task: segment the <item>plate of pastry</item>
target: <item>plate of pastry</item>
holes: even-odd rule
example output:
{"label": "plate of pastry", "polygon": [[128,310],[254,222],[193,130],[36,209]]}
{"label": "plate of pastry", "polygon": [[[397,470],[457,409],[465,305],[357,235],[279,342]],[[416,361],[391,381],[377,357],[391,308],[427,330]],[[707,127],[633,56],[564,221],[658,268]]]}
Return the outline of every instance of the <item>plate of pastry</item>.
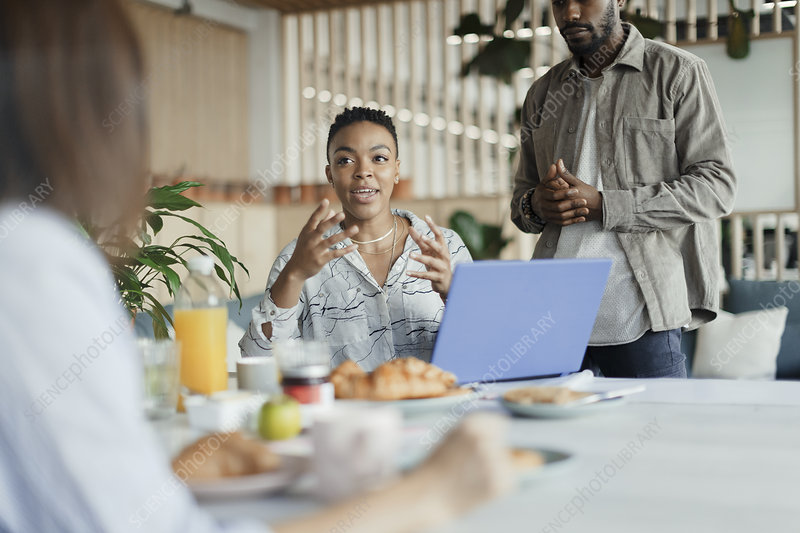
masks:
{"label": "plate of pastry", "polygon": [[515,415],[537,418],[571,418],[594,414],[623,405],[626,401],[625,396],[645,390],[641,386],[623,390],[600,393],[577,391],[565,387],[549,386],[532,386],[512,389],[503,394],[502,403],[505,408]]}
{"label": "plate of pastry", "polygon": [[299,478],[308,468],[309,458],[304,456],[275,453],[264,443],[244,437],[239,431],[232,433],[213,433],[202,438],[183,449],[172,461],[172,468],[176,475],[185,482],[194,495],[199,498],[234,498],[268,494],[287,488]]}
{"label": "plate of pastry", "polygon": [[334,387],[336,399],[343,402],[389,406],[396,407],[406,415],[419,415],[440,412],[468,402],[475,402],[480,395],[471,387],[458,387],[455,375],[419,359],[411,357],[395,359],[384,363],[368,374],[353,361],[345,361],[331,373],[330,380]]}

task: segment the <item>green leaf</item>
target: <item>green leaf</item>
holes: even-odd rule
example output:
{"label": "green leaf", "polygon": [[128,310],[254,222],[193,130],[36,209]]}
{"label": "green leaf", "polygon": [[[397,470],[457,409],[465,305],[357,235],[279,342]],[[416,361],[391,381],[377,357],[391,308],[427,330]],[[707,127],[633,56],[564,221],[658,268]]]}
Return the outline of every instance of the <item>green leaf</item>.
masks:
{"label": "green leaf", "polygon": [[752,9],[747,11],[737,9],[734,4],[733,0],[729,0],[731,10],[728,19],[728,34],[726,40],[726,52],[728,56],[734,59],[743,59],[749,55],[750,47],[749,22],[754,16],[754,12]]}
{"label": "green leaf", "polygon": [[166,323],[162,315],[152,309],[145,309],[145,311],[151,318],[152,326],[153,330],[154,338],[159,339],[165,339],[169,338],[168,330],[166,326]]}
{"label": "green leaf", "polygon": [[166,186],[149,189],[147,200],[147,205],[154,209],[164,209],[178,211],[183,211],[192,207],[202,207],[200,204],[182,195],[171,188],[171,186]]}
{"label": "green leaf", "polygon": [[511,29],[512,25],[520,15],[523,9],[525,4],[525,0],[508,0],[505,7],[504,11],[505,21],[505,30]]}
{"label": "green leaf", "polygon": [[656,19],[644,16],[641,13],[641,9],[637,8],[634,13],[626,12],[622,13],[622,19],[630,23],[638,29],[645,38],[653,39],[657,37],[663,37],[665,33],[663,23]]}
{"label": "green leaf", "polygon": [[203,225],[192,219],[175,213],[171,213],[166,211],[159,211],[155,213],[163,216],[169,216],[178,218],[194,226],[200,230],[205,236],[218,241],[222,242],[222,240],[210,231],[203,226]]}
{"label": "green leaf", "polygon": [[451,217],[449,221],[450,227],[462,238],[470,253],[476,259],[480,259],[484,248],[483,235],[483,231],[480,224],[471,214],[464,211],[456,211]]}
{"label": "green leaf", "polygon": [[206,186],[203,183],[194,181],[183,181],[176,184],[165,186],[161,188],[174,192],[181,193],[191,188]]}
{"label": "green leaf", "polygon": [[160,264],[150,258],[146,257],[140,255],[138,258],[140,262],[156,271],[162,275],[168,288],[170,295],[174,295],[180,287],[181,283],[180,278],[177,273],[168,266]]}
{"label": "green leaf", "polygon": [[496,37],[482,48],[471,61],[464,65],[462,72],[463,77],[468,75],[471,70],[476,69],[480,75],[490,76],[501,80],[507,83],[511,83],[513,73],[529,65],[530,43],[526,41],[502,37]]}
{"label": "green leaf", "polygon": [[163,227],[163,220],[161,216],[151,213],[146,216],[146,221],[149,226],[153,229],[154,236],[160,232]]}
{"label": "green leaf", "polygon": [[166,318],[166,321],[171,325],[173,324],[172,319],[169,314],[163,306],[154,296],[146,292],[142,295],[151,303],[151,309],[159,313],[162,317]]}
{"label": "green leaf", "polygon": [[464,36],[468,34],[489,35],[489,36],[493,35],[494,28],[493,25],[482,24],[478,13],[470,13],[462,16],[458,27],[454,31],[454,35]]}
{"label": "green leaf", "polygon": [[140,256],[142,256],[150,259],[156,263],[163,266],[170,266],[181,262],[180,257],[171,249],[166,247],[155,245],[144,247],[140,250]]}
{"label": "green leaf", "polygon": [[502,226],[484,224],[476,220],[472,214],[464,211],[456,211],[449,220],[450,227],[462,238],[474,260],[493,259],[499,257],[501,250],[511,241],[502,237]]}

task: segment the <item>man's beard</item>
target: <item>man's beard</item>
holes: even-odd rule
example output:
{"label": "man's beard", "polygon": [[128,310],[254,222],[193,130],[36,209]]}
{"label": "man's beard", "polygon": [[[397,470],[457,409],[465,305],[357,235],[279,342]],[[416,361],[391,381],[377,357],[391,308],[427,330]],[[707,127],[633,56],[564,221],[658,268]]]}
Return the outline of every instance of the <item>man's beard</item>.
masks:
{"label": "man's beard", "polygon": [[572,27],[579,27],[587,29],[591,33],[592,37],[590,42],[584,45],[575,46],[571,45],[568,40],[566,42],[569,49],[575,56],[581,56],[586,58],[596,53],[608,40],[613,32],[615,26],[616,20],[613,1],[609,0],[608,5],[599,24],[600,34],[596,33],[594,25],[588,24],[567,24],[561,31],[563,37],[563,31]]}

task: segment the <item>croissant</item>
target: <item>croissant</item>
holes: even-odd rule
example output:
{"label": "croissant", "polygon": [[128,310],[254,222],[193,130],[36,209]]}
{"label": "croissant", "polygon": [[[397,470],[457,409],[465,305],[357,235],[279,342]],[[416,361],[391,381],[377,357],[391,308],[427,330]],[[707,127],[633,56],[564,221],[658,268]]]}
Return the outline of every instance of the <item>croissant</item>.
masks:
{"label": "croissant", "polygon": [[216,433],[204,437],[185,447],[172,462],[173,471],[183,480],[200,481],[235,476],[254,474],[274,470],[280,466],[280,458],[261,443],[246,438],[238,432],[224,434]]}
{"label": "croissant", "polygon": [[334,385],[336,397],[342,399],[363,399],[385,401],[442,396],[453,390],[456,380],[454,375],[419,359],[411,357],[392,360],[381,365],[370,374],[365,373],[354,361],[346,361],[332,372],[330,380]]}

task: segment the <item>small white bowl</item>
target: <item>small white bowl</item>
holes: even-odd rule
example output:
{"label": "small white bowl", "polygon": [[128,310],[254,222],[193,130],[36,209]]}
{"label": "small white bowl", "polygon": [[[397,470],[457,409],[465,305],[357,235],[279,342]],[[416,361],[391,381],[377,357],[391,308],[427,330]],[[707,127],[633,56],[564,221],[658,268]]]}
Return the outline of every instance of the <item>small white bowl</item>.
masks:
{"label": "small white bowl", "polygon": [[268,398],[266,395],[244,391],[236,391],[230,390],[215,393],[209,396],[201,395],[189,395],[183,397],[183,404],[186,410],[190,426],[199,430],[228,432],[250,427],[253,415],[259,411],[261,407]]}

